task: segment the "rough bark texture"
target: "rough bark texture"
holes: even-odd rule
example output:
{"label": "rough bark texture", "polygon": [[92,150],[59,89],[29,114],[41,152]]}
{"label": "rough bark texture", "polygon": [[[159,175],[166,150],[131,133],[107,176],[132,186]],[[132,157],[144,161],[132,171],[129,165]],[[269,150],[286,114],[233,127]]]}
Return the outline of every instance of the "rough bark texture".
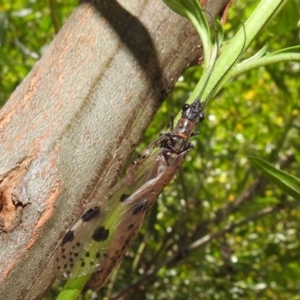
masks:
{"label": "rough bark texture", "polygon": [[[134,148],[158,107],[184,69],[197,60],[200,54],[198,37],[188,21],[172,12],[161,0],[127,1],[102,0],[97,6],[84,2],[77,8],[55,38],[44,55],[16,90],[0,113],[0,149],[1,154],[0,171],[0,248],[0,299],[39,299],[53,279],[52,271],[53,255],[65,232],[88,206],[99,201],[115,180],[125,161]],[[208,1],[206,8],[214,16],[220,13],[228,1]]]}

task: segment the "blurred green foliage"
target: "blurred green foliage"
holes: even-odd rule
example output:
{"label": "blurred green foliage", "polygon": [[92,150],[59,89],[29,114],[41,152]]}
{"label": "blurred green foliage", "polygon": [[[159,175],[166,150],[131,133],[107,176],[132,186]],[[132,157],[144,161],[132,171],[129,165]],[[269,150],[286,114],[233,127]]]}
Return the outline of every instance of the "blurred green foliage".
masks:
{"label": "blurred green foliage", "polygon": [[7,1],[5,0],[0,2],[0,106],[2,106],[22,80],[29,72],[33,66],[45,51],[55,34],[62,25],[65,19],[69,16],[76,5],[76,1],[52,1],[47,2],[34,0],[30,1],[19,0],[13,1]]}
{"label": "blurred green foliage", "polygon": [[[295,176],[300,178],[299,99],[299,63],[290,62],[257,69],[242,75],[230,82],[206,107],[206,120],[199,126],[200,134],[193,139],[195,146],[177,177],[166,188],[116,274],[105,288],[98,293],[98,299],[117,294],[126,288],[124,299],[300,299],[300,215],[299,202],[286,194],[268,181],[265,176],[249,162],[247,155],[257,156]],[[67,1],[56,1],[52,6],[38,1],[3,1],[0,6],[0,104],[5,101],[43,53],[59,28],[70,14],[77,2]],[[266,44],[271,52],[290,46],[299,45],[299,8],[296,1],[290,0],[280,13],[275,17],[245,53],[244,58],[252,55]],[[201,67],[192,67],[184,73],[156,115],[137,151],[143,148],[158,136],[160,128],[166,128],[171,112],[176,115],[201,76]],[[224,29],[226,38],[230,39],[255,7],[257,1],[235,1],[231,8]],[[53,299],[62,286],[55,285],[44,299]],[[145,272],[157,268],[152,276],[147,277]],[[138,285],[130,286],[137,279]],[[138,280],[143,276],[147,278],[143,281]]]}

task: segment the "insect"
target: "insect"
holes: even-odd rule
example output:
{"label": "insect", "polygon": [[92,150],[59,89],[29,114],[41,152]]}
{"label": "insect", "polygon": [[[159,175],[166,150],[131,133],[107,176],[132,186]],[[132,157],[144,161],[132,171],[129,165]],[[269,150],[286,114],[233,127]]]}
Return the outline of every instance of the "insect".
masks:
{"label": "insect", "polygon": [[93,289],[99,289],[105,284],[114,268],[119,264],[131,242],[142,224],[145,217],[166,185],[170,182],[181,166],[192,147],[189,139],[194,133],[195,125],[204,119],[202,102],[196,100],[191,105],[185,104],[182,110],[182,115],[175,127],[173,117],[170,123],[170,132],[163,134],[143,151],[128,169],[123,179],[116,184],[107,198],[104,205],[91,207],[75,224],[66,234],[57,252],[55,262],[55,273],[57,278],[64,279],[83,276],[87,274],[93,273],[89,285]]}
{"label": "insect", "polygon": [[[56,253],[54,271],[57,279],[67,279],[92,274],[88,286],[94,290],[98,290],[106,283],[112,272],[124,257],[128,248],[142,224],[145,217],[147,215],[165,186],[169,183],[183,163],[193,146],[189,140],[192,136],[197,134],[194,130],[196,125],[204,120],[203,108],[217,87],[218,82],[209,95],[204,101],[200,101],[204,88],[192,104],[184,104],[181,117],[175,127],[173,116],[170,121],[170,131],[163,134],[142,152],[128,169],[123,178],[113,187],[103,203],[92,207],[84,214],[66,234]],[[212,73],[216,59],[215,59],[204,82],[205,87]],[[216,58],[218,54],[219,46],[217,42]],[[237,60],[240,54],[228,69],[229,70]],[[227,70],[223,77],[227,74]]]}

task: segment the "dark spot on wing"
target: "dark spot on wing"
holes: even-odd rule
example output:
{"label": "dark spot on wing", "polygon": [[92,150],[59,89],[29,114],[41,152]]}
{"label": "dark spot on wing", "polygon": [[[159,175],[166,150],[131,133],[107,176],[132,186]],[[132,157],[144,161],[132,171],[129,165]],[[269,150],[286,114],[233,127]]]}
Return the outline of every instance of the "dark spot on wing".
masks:
{"label": "dark spot on wing", "polygon": [[100,258],[100,252],[97,252],[95,257],[98,258]]}
{"label": "dark spot on wing", "polygon": [[88,257],[90,256],[90,253],[88,252],[86,252],[85,256]]}
{"label": "dark spot on wing", "polygon": [[71,230],[70,229],[64,237],[62,241],[62,245],[63,245],[68,242],[70,242],[74,240],[74,231]]}
{"label": "dark spot on wing", "polygon": [[128,230],[132,230],[130,229],[134,228],[134,224],[130,223],[132,224],[127,225]]}
{"label": "dark spot on wing", "polygon": [[147,156],[144,154],[139,154],[137,158],[140,159],[145,159]]}
{"label": "dark spot on wing", "polygon": [[83,222],[87,222],[99,216],[100,214],[100,208],[99,206],[95,206],[91,208],[88,211],[82,215],[81,219]]}
{"label": "dark spot on wing", "polygon": [[84,267],[85,266],[85,262],[83,261],[82,260],[81,267]]}
{"label": "dark spot on wing", "polygon": [[93,239],[97,242],[104,241],[108,238],[109,234],[109,230],[104,228],[105,227],[101,226],[97,228],[94,232],[92,236]]}
{"label": "dark spot on wing", "polygon": [[120,202],[124,202],[130,195],[126,194],[123,194],[120,199]]}

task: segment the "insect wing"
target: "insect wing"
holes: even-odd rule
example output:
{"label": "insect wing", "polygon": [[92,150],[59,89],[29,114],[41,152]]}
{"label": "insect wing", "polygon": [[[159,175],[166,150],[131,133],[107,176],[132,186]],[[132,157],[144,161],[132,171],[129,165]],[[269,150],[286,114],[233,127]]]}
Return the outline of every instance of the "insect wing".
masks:
{"label": "insect wing", "polygon": [[[134,198],[137,189],[152,178],[158,176],[158,172],[162,172],[165,168],[164,161],[160,149],[151,153],[155,146],[154,142],[142,152],[141,156],[127,171],[123,180],[119,181],[112,189],[101,206],[95,206],[89,209],[75,224],[66,234],[56,254],[54,270],[56,278],[61,279],[65,279],[79,277],[92,273],[99,269],[102,269],[102,265],[108,255],[109,244],[112,243],[112,236],[117,223],[124,218],[126,218],[126,210],[120,208],[123,202],[128,198]],[[141,216],[137,216],[137,224],[142,224],[140,220]],[[132,227],[132,232],[138,229],[139,225]]]}
{"label": "insect wing", "polygon": [[[143,201],[134,207],[127,209],[127,212],[123,210],[123,219],[118,220],[117,224],[115,224],[112,238],[106,253],[105,257],[101,263],[101,267],[97,271],[93,273],[91,278],[89,282],[89,287],[95,291],[99,289],[106,283],[114,269],[116,268],[123,258],[128,248],[135,237],[139,229],[143,222],[145,214],[142,211],[145,205],[145,201]],[[141,213],[132,214],[132,210],[138,207],[141,209]],[[130,197],[135,198],[135,193]]]}
{"label": "insect wing", "polygon": [[93,274],[89,282],[89,286],[94,290],[98,290],[105,284],[114,268],[118,265],[126,253],[127,250],[137,233],[142,224],[145,217],[148,213],[164,188],[171,180],[177,172],[184,160],[188,151],[179,155],[173,160],[173,164],[167,167],[154,178],[148,181],[142,186],[132,195],[125,200],[120,207],[119,218],[113,226],[114,230],[112,234],[111,241],[108,249],[106,258],[101,265],[101,268]]}
{"label": "insect wing", "polygon": [[[80,277],[91,273],[98,268],[98,265],[94,263],[100,260],[101,253],[105,253],[107,246],[105,242],[105,237],[109,234],[104,228],[101,233],[99,228],[98,231],[98,238],[97,236],[93,237],[89,236],[89,233],[94,233],[95,229],[97,226],[101,214],[101,210],[99,206],[94,206],[85,213],[66,234],[56,254],[54,270],[55,272],[55,277],[59,279],[65,280],[69,278]],[[97,251],[93,251],[92,243],[95,237],[100,241],[101,239],[103,242],[98,244]]]}
{"label": "insect wing", "polygon": [[114,229],[117,220],[124,217],[125,212],[120,215],[120,206],[130,191],[126,185],[123,185],[101,207],[97,206],[91,208],[84,214],[66,234],[56,254],[55,263],[55,274],[56,278],[65,280],[69,278],[74,278],[84,276],[92,273],[100,269],[105,259],[108,257],[109,247]]}

